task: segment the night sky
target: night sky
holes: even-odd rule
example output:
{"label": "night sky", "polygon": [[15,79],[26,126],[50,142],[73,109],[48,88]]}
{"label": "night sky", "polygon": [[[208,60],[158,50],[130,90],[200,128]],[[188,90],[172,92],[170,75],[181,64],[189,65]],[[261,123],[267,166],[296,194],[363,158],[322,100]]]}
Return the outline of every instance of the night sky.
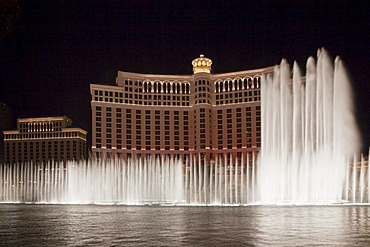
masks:
{"label": "night sky", "polygon": [[358,119],[364,140],[364,151],[370,144],[370,123],[369,34],[370,26],[368,1],[193,1],[124,1],[19,1],[19,17],[8,34],[0,40],[0,102],[6,103],[12,110],[15,118],[66,115],[74,120],[74,125],[91,131],[91,117],[89,84],[94,83],[115,84],[115,78],[118,70],[133,72],[159,74],[192,74],[191,61],[202,53],[213,61],[213,73],[230,72],[265,67],[280,63],[282,58],[286,58],[291,65],[296,59],[304,73],[306,60],[310,56],[316,56],[318,48],[325,47],[333,58],[337,55],[341,56],[347,67],[353,82]]}

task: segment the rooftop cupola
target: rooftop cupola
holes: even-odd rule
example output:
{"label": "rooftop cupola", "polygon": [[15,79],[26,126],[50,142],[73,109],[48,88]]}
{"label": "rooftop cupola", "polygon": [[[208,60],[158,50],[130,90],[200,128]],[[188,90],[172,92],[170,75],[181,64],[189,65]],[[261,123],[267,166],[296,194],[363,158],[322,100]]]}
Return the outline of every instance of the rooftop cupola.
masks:
{"label": "rooftop cupola", "polygon": [[193,72],[194,74],[199,73],[211,73],[211,70],[212,60],[208,58],[204,57],[204,56],[202,53],[200,56],[192,61],[193,68]]}

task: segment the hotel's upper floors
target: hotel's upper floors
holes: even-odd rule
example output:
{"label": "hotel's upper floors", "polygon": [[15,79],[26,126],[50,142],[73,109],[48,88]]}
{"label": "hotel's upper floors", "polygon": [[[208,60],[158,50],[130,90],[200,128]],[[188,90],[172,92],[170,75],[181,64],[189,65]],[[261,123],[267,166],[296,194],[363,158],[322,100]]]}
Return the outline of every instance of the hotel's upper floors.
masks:
{"label": "hotel's upper floors", "polygon": [[[193,60],[193,69],[195,73],[192,75],[168,75],[146,74],[119,71],[116,80],[116,86],[112,86],[96,84],[91,84],[91,88],[92,101],[111,103],[151,106],[193,106],[199,104],[208,104],[213,106],[259,101],[260,97],[260,88],[261,78],[263,74],[272,74],[274,67],[270,67],[259,69],[217,74],[211,74],[210,64],[208,69],[197,71],[194,62],[204,62]],[[199,59],[208,59],[201,56]]]}

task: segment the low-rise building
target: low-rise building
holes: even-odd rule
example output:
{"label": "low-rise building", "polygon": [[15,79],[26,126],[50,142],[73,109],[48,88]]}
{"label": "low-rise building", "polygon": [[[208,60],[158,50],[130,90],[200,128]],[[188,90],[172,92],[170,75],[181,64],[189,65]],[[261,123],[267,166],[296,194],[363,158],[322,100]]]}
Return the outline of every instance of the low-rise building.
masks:
{"label": "low-rise building", "polygon": [[86,136],[87,132],[81,128],[71,127],[72,123],[71,119],[65,116],[60,116],[56,117],[25,118],[17,119],[17,130],[11,130],[3,131],[4,135],[4,163],[15,163],[34,162],[32,163],[55,161],[66,161],[75,160],[77,161],[86,159]]}

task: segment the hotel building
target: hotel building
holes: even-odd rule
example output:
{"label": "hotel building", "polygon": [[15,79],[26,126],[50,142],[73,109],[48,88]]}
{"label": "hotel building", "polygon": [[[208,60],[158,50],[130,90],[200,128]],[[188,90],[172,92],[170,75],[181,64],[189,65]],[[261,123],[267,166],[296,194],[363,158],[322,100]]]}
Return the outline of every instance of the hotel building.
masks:
{"label": "hotel building", "polygon": [[195,155],[208,161],[213,160],[218,156],[227,157],[251,157],[258,152],[261,145],[261,122],[260,89],[261,75],[273,72],[273,67],[260,69],[218,74],[211,74],[212,61],[202,55],[192,61],[193,69],[193,75],[166,75],[144,74],[119,71],[115,86],[95,84],[90,84],[92,116],[92,154],[94,158],[109,158],[113,157],[130,158],[144,157],[148,155],[165,155],[185,157],[189,155]]}
{"label": "hotel building", "polygon": [[10,130],[4,131],[4,163],[10,164],[17,163],[33,162],[33,163],[53,161],[64,161],[77,160],[75,161],[86,159],[86,136],[87,132],[83,129],[71,127],[72,123],[71,119],[65,116],[58,117],[53,117],[31,118],[17,119],[17,130]]}

